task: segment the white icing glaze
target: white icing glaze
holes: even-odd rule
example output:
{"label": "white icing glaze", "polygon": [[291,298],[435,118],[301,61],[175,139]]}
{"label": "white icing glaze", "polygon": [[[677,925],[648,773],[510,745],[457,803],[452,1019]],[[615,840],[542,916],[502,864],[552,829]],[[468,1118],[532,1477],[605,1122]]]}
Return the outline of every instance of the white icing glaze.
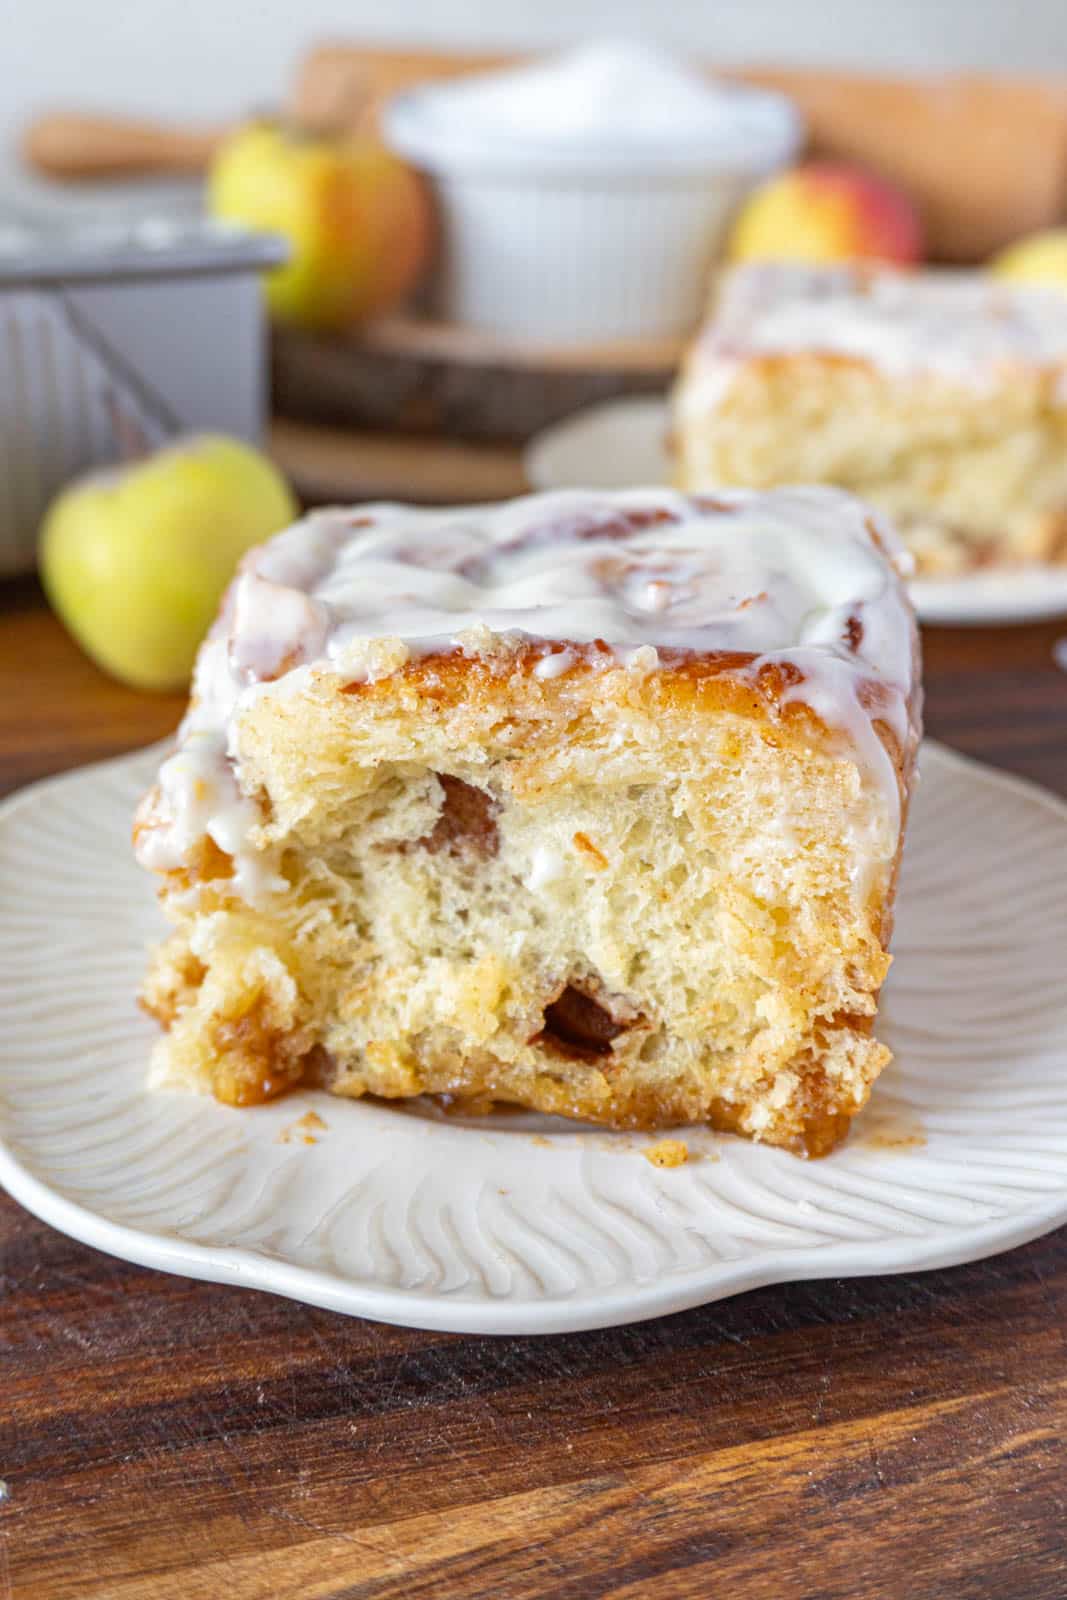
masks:
{"label": "white icing glaze", "polygon": [[573,650],[565,649],[544,655],[538,662],[534,669],[535,676],[541,680],[550,680],[561,676],[573,666],[578,658]]}
{"label": "white icing glaze", "polygon": [[524,883],[531,892],[536,893],[562,876],[565,870],[565,862],[559,851],[548,845],[537,845],[533,852],[530,869]]}
{"label": "white icing glaze", "polygon": [[412,656],[458,650],[473,656],[530,640],[544,648],[533,673],[544,681],[565,675],[598,640],[592,660],[643,674],[675,658],[729,652],[752,658],[752,674],[768,663],[792,663],[802,674],[784,699],[805,701],[831,729],[839,729],[864,770],[882,785],[895,849],[899,799],[896,772],[872,724],[877,715],[906,742],[914,686],[913,621],[901,576],[907,561],[889,528],[856,499],[834,489],[798,488],[761,493],[729,489],[704,500],[661,489],[545,494],[494,506],[432,511],[390,504],[315,513],[248,556],[200,656],[178,751],[161,769],[158,813],[138,848],[145,865],[161,870],[178,866],[205,832],[236,861],[238,888],[252,898],[270,890],[272,865],[256,847],[256,808],[240,789],[235,732],[241,714],[257,695],[292,694],[320,670],[346,681],[372,681],[402,668]]}
{"label": "white icing glaze", "polygon": [[981,272],[903,272],[843,265],[818,267],[778,263],[753,263],[735,269],[725,281],[713,318],[697,344],[688,375],[692,404],[717,405],[737,372],[751,356],[804,352],[831,353],[867,361],[894,378],[935,378],[956,384],[989,385],[1011,368],[1061,368],[1067,361],[1067,294],[1054,288],[1010,284]]}

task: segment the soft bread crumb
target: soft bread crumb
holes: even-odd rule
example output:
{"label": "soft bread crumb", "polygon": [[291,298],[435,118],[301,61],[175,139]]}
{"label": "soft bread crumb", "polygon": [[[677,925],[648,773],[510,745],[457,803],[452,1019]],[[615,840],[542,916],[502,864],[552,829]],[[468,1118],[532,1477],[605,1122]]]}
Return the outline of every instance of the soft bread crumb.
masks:
{"label": "soft bread crumb", "polygon": [[856,763],[800,717],[769,718],[747,684],[721,673],[691,683],[687,667],[640,679],[616,667],[542,682],[525,659],[505,669],[453,656],[434,661],[432,681],[406,670],[357,695],[322,673],[292,695],[256,697],[239,721],[243,780],[268,809],[264,831],[283,861],[287,886],[259,906],[244,902],[230,878],[176,875],[164,898],[176,929],[156,955],[143,998],[169,1032],[156,1048],[154,1081],[212,1090],[229,1103],[255,1103],[300,1082],[346,1097],[448,1096],[464,1107],[503,1103],[617,1128],[663,1130],[701,1122],[816,1156],[841,1137],[889,1054],[869,1032],[884,971],[896,845],[879,786],[864,782]]}
{"label": "soft bread crumb", "polygon": [[683,1165],[688,1161],[689,1153],[687,1144],[683,1141],[671,1139],[663,1139],[643,1150],[644,1157],[654,1166],[662,1168],[671,1168]]}

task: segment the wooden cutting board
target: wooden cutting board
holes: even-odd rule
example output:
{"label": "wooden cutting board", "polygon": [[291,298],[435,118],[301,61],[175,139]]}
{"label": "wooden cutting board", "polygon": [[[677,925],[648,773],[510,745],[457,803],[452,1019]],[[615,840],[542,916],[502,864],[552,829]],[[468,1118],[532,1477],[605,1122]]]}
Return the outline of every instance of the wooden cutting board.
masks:
{"label": "wooden cutting board", "polygon": [[660,393],[669,386],[682,354],[682,341],[664,339],[555,347],[525,343],[413,316],[394,316],[349,335],[316,336],[276,327],[272,340],[272,390],[275,413],[332,426],[397,430],[499,445],[523,443],[541,429],[589,405],[622,395]]}

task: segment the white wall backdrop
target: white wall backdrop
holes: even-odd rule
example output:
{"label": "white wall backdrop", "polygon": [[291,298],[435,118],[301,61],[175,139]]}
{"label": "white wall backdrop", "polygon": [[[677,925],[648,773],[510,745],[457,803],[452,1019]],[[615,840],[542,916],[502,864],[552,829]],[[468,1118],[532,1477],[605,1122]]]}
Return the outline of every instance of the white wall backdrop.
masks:
{"label": "white wall backdrop", "polygon": [[9,160],[16,131],[33,111],[50,104],[144,112],[175,118],[225,118],[278,99],[300,51],[321,37],[375,38],[383,42],[545,46],[609,32],[651,37],[725,60],[823,61],[871,67],[1022,69],[1067,75],[1067,0],[668,0],[0,0],[0,165]]}

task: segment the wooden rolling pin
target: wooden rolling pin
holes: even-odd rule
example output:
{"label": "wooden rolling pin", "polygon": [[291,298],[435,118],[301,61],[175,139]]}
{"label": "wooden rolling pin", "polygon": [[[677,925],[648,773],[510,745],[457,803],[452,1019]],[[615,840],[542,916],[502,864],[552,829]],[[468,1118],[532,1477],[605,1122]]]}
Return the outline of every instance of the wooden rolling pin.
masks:
{"label": "wooden rolling pin", "polygon": [[[37,118],[23,131],[21,155],[28,166],[47,177],[68,181],[197,174],[207,169],[221,143],[238,125],[198,128],[178,127],[146,121],[54,110]],[[390,56],[367,58],[356,52],[325,55],[316,72],[313,95],[285,107],[285,113],[304,127],[328,131],[373,129],[380,102],[391,93],[388,75]],[[411,59],[424,63],[422,79],[429,75],[429,63],[440,58],[423,56]]]}
{"label": "wooden rolling pin", "polygon": [[46,176],[68,180],[90,180],[152,175],[190,175],[205,171],[227,130],[223,128],[178,128],[142,121],[78,113],[57,112],[42,115],[24,131],[21,147],[23,159],[33,169]]}
{"label": "wooden rolling pin", "polygon": [[[723,75],[778,89],[792,98],[807,121],[812,154],[868,163],[907,189],[923,209],[931,258],[945,262],[976,262],[1024,233],[1059,222],[1067,213],[1067,83],[981,76],[910,80],[795,69],[727,69]],[[367,129],[385,97],[417,83],[503,64],[514,57],[385,51],[327,44],[310,53],[298,76],[288,111],[300,121]],[[207,164],[223,130],[179,131],[128,123],[107,124],[52,117],[42,119],[28,131],[23,147],[30,164],[54,177],[78,177],[191,170]]]}

